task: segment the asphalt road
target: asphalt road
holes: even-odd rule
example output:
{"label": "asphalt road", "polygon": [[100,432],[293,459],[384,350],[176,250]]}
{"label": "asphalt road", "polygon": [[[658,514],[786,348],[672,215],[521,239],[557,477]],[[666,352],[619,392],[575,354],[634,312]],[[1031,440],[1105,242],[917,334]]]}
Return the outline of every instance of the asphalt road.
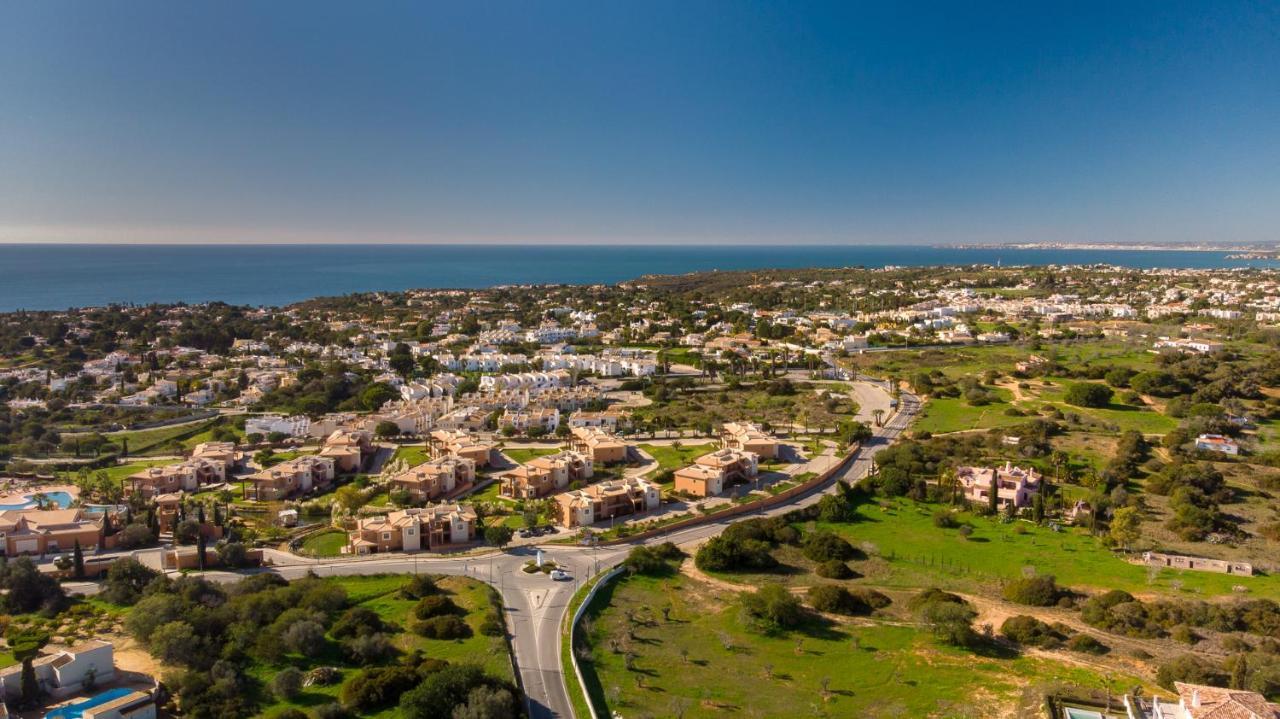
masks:
{"label": "asphalt road", "polygon": [[[568,718],[574,716],[561,663],[561,630],[571,598],[584,581],[621,563],[634,545],[669,541],[681,545],[701,542],[722,532],[730,523],[750,517],[773,516],[813,504],[834,488],[836,479],[852,481],[862,478],[870,471],[875,454],[891,444],[910,424],[920,406],[914,395],[902,394],[899,409],[858,451],[854,460],[829,483],[786,504],[745,515],[674,531],[631,544],[593,548],[564,545],[542,546],[543,557],[554,561],[572,577],[569,581],[553,581],[546,575],[525,573],[521,568],[538,554],[538,547],[522,546],[482,556],[424,557],[401,555],[342,561],[310,561],[300,558],[290,564],[279,563],[262,571],[271,571],[291,580],[312,572],[322,577],[387,573],[427,573],[469,576],[488,583],[500,590],[516,663],[531,719]],[[879,385],[858,382],[858,396],[872,406],[887,406],[887,396]],[[229,572],[209,572],[206,576],[217,581],[236,581],[243,575]],[[92,592],[96,587],[76,587]],[[287,555],[274,554],[277,561]]]}

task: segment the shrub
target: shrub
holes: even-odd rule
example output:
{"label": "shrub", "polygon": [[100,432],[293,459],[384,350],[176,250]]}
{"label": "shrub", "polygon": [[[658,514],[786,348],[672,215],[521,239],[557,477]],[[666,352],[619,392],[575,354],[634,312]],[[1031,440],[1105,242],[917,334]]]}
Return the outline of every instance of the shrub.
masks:
{"label": "shrub", "polygon": [[622,564],[630,574],[636,574],[656,576],[672,573],[674,567],[654,548],[643,546],[638,546],[632,549]]}
{"label": "shrub", "polygon": [[334,623],[330,630],[332,636],[339,639],[343,638],[369,635],[385,631],[387,627],[378,614],[367,607],[357,606],[349,609]]}
{"label": "shrub", "polygon": [[821,563],[814,572],[820,577],[841,580],[854,578],[856,574],[848,565],[845,561],[833,560]]}
{"label": "shrub", "polygon": [[957,595],[943,591],[937,588],[928,588],[911,598],[908,602],[908,608],[914,611],[918,611],[926,605],[931,603],[942,602],[960,604],[967,604],[967,602]]}
{"label": "shrub", "polygon": [[889,606],[892,602],[888,596],[876,590],[862,587],[851,587],[848,591],[861,601],[873,609],[880,609]]}
{"label": "shrub", "polygon": [[1088,382],[1090,383],[1078,383],[1070,385],[1065,394],[1064,398],[1067,403],[1077,406],[1096,408],[1106,407],[1110,402],[1114,392],[1111,388],[1106,385]]}
{"label": "shrub", "polygon": [[1156,677],[1159,685],[1168,689],[1172,690],[1175,682],[1181,682],[1195,684],[1223,686],[1228,679],[1219,667],[1202,658],[1189,654],[1185,654],[1164,663],[1158,669]]}
{"label": "shrub", "polygon": [[942,599],[924,602],[917,611],[922,622],[929,626],[936,638],[945,643],[963,647],[974,647],[980,643],[981,637],[972,629],[972,621],[976,613],[970,605],[962,600],[958,602]]}
{"label": "shrub", "polygon": [[1057,646],[1061,641],[1062,635],[1048,624],[1034,617],[1023,615],[1018,615],[1006,619],[999,630],[1001,634],[1018,644],[1050,648]]}
{"label": "shrub", "polygon": [[268,714],[268,719],[311,719],[306,713],[295,707],[281,707]]}
{"label": "shrub", "polygon": [[443,615],[457,614],[462,611],[449,597],[442,595],[433,595],[424,597],[418,601],[414,608],[414,616],[424,620]]}
{"label": "shrub", "polygon": [[1096,655],[1106,654],[1110,649],[1104,644],[1091,635],[1084,633],[1080,633],[1071,637],[1066,643],[1066,648],[1072,651]]}
{"label": "shrub", "polygon": [[765,571],[774,569],[778,564],[776,559],[772,556],[769,544],[763,541],[754,539],[738,539],[726,533],[712,539],[701,546],[695,556],[695,563],[698,568],[707,571]]}
{"label": "shrub", "polygon": [[361,665],[371,665],[380,663],[395,656],[398,650],[384,634],[375,633],[353,637],[344,641],[342,645],[343,653],[354,663]]}
{"label": "shrub", "polygon": [[1024,605],[1045,607],[1055,605],[1065,593],[1056,583],[1055,579],[1051,574],[1033,577],[1016,579],[1006,584],[1003,590],[1003,596],[1008,601]]}
{"label": "shrub", "polygon": [[313,710],[314,719],[350,719],[350,713],[345,710],[341,705],[335,702],[321,705]]}
{"label": "shrub", "polygon": [[297,667],[287,667],[279,671],[270,681],[270,692],[281,701],[291,700],[298,695],[303,686],[303,673]]}
{"label": "shrub", "polygon": [[400,588],[399,592],[402,598],[411,599],[419,599],[440,593],[440,591],[434,579],[428,575],[414,575],[407,583]]}
{"label": "shrub", "polygon": [[346,681],[340,689],[340,701],[345,708],[364,713],[394,704],[402,694],[416,686],[420,680],[415,668],[408,666],[390,666],[392,667],[366,669]]}
{"label": "shrub", "polygon": [[842,537],[832,532],[826,531],[819,531],[808,535],[803,542],[803,553],[806,558],[815,562],[824,562],[834,560],[849,560],[855,558],[859,553],[849,542]]}
{"label": "shrub", "polygon": [[933,512],[932,516],[932,520],[935,527],[947,529],[951,528],[955,528],[959,526],[959,522],[954,511],[947,509],[938,509]]}
{"label": "shrub", "polygon": [[1171,634],[1171,638],[1176,641],[1189,645],[1195,645],[1201,638],[1188,626],[1183,623],[1173,628]]}
{"label": "shrub", "polygon": [[755,592],[747,592],[740,595],[744,610],[759,625],[767,630],[785,629],[797,626],[803,621],[804,616],[803,609],[798,599],[783,586],[776,584],[766,584]]}
{"label": "shrub", "polygon": [[822,612],[847,615],[860,615],[869,614],[872,610],[871,606],[845,588],[837,585],[816,585],[809,588],[807,595],[810,605],[815,609]]}
{"label": "shrub", "polygon": [[460,617],[455,614],[447,614],[437,616],[415,623],[412,628],[414,632],[424,637],[432,639],[460,639],[469,637],[472,633],[469,625]]}
{"label": "shrub", "polygon": [[481,634],[488,636],[503,636],[506,630],[501,615],[496,612],[490,612],[485,615],[480,625],[479,630]]}

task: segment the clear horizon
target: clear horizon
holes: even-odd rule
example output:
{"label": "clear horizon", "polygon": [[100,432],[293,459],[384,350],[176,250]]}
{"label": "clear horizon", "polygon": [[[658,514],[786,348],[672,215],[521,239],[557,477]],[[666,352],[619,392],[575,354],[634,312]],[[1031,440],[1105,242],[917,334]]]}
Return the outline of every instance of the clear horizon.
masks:
{"label": "clear horizon", "polygon": [[352,5],[322,1],[187,3],[141,0],[123,7],[73,0],[0,5],[0,242],[65,244],[928,245],[1028,243],[1261,245],[1280,241],[1280,82],[1280,9],[1253,2],[1132,4],[1093,2],[1047,7],[928,3],[907,7],[825,1],[791,8],[753,2],[606,4],[562,1]]}

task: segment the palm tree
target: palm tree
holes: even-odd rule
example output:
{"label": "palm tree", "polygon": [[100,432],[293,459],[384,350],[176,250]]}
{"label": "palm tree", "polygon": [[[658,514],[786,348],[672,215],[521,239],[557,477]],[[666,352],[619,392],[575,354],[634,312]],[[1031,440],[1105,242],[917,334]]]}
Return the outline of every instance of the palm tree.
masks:
{"label": "palm tree", "polygon": [[883,417],[886,412],[882,409],[878,409],[873,410],[873,415],[876,426],[883,426]]}

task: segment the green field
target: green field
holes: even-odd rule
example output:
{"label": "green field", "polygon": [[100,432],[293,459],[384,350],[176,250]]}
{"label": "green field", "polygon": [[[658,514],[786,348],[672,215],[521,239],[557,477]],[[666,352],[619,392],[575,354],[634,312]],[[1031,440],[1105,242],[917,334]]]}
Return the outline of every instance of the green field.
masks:
{"label": "green field", "polygon": [[940,398],[928,400],[913,427],[914,431],[926,431],[937,434],[978,429],[985,429],[1017,425],[1027,421],[1026,416],[1011,416],[1004,413],[1013,405],[1007,403],[1010,396],[1008,390],[994,387],[993,392],[1001,397],[1004,401],[982,406],[973,406],[961,398]]}
{"label": "green field", "polygon": [[403,460],[410,467],[424,463],[431,460],[426,445],[402,445],[397,448],[393,456],[392,461],[398,461]]}
{"label": "green field", "polygon": [[312,556],[323,557],[335,557],[341,555],[341,550],[348,544],[348,533],[337,529],[319,532],[309,536],[302,542],[300,547],[303,552]]}
{"label": "green field", "polygon": [[[587,646],[578,651],[587,690],[598,708],[626,717],[788,717],[792,716],[925,717],[1029,716],[1038,711],[1043,689],[1065,683],[1082,687],[1103,688],[1106,680],[1100,673],[1052,660],[1013,655],[989,656],[938,645],[926,631],[894,621],[825,622],[817,619],[799,630],[766,636],[745,627],[733,593],[687,577],[661,578],[624,577],[600,590],[583,620]],[[1143,684],[1138,679],[1123,677],[1124,686]],[[660,608],[671,607],[670,621],[662,619]]]}
{"label": "green field", "polygon": [[[432,640],[404,631],[394,635],[395,645],[405,652],[422,651],[425,656],[457,663],[474,663],[483,666],[487,673],[509,680],[514,679],[506,638],[485,636],[478,631],[485,614],[490,610],[492,590],[484,584],[465,578],[445,577],[439,579],[438,585],[450,593],[454,602],[467,611],[466,620],[473,630],[473,636],[460,640]],[[351,605],[362,605],[375,611],[385,620],[401,627],[408,624],[415,601],[398,597],[398,590],[407,580],[407,575],[376,575],[370,576],[330,578],[326,580],[340,585],[347,591]],[[268,715],[282,706],[296,706],[304,709],[336,701],[341,684],[307,687],[293,701],[264,705],[262,715]],[[308,662],[299,657],[289,657],[303,670],[321,663],[337,667],[342,671],[344,681],[359,669],[349,664],[336,649],[331,655],[323,655],[315,662]],[[278,667],[253,665],[248,673],[265,683],[276,673]],[[399,716],[399,710],[394,707],[365,716],[380,719],[391,719]]]}
{"label": "green field", "polygon": [[121,481],[130,475],[145,469],[156,466],[162,466],[173,462],[173,460],[145,460],[107,467],[102,470],[107,474],[109,478],[117,482]]}
{"label": "green field", "polygon": [[515,448],[503,449],[502,453],[518,464],[523,464],[538,457],[547,456],[561,451],[561,447]]}
{"label": "green field", "polygon": [[1273,576],[1242,577],[1203,572],[1182,572],[1166,569],[1149,575],[1148,568],[1127,562],[1082,529],[1067,527],[1058,532],[1026,522],[1005,523],[965,512],[959,518],[973,527],[973,535],[967,540],[955,529],[937,528],[931,518],[936,505],[917,504],[908,500],[894,500],[883,505],[864,505],[860,510],[861,522],[821,525],[845,536],[856,546],[870,546],[883,568],[868,567],[868,577],[881,585],[911,587],[935,585],[970,591],[983,584],[993,587],[1002,581],[1022,576],[1025,567],[1033,567],[1037,573],[1055,575],[1061,584],[1079,589],[1122,589],[1135,593],[1164,592],[1207,596],[1231,595],[1236,584],[1249,588],[1249,596],[1280,597],[1280,580]]}
{"label": "green field", "polygon": [[688,444],[683,443],[679,448],[667,445],[641,444],[637,447],[654,458],[658,466],[656,471],[660,473],[669,470],[674,470],[689,465],[697,458],[714,450],[714,443]]}

